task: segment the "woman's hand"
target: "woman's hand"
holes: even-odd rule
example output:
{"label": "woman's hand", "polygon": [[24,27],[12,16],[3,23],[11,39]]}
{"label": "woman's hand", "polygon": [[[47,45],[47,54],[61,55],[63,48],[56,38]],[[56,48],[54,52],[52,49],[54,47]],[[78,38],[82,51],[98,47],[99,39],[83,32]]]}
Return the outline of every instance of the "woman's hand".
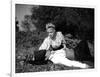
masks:
{"label": "woman's hand", "polygon": [[67,50],[67,48],[65,44],[63,44],[63,48],[66,52]]}
{"label": "woman's hand", "polygon": [[50,50],[47,50],[46,55],[44,56],[46,56],[45,60],[49,59],[51,52]]}

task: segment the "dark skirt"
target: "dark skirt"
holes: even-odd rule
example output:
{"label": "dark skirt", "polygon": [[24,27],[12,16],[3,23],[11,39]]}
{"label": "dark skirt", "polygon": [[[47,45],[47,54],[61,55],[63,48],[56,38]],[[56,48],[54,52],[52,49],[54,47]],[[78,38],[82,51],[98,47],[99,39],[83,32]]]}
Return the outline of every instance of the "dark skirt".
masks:
{"label": "dark skirt", "polygon": [[34,61],[32,60],[29,61],[30,64],[37,65],[41,65],[49,63],[53,63],[49,60],[45,60],[46,56],[45,56],[46,54],[46,50],[37,50],[39,51],[34,51],[34,58],[35,60]]}
{"label": "dark skirt", "polygon": [[88,43],[84,40],[82,41],[78,44],[78,46],[73,50],[75,50],[74,55],[75,53],[75,60],[82,61],[94,61],[94,59],[91,55],[88,45]]}

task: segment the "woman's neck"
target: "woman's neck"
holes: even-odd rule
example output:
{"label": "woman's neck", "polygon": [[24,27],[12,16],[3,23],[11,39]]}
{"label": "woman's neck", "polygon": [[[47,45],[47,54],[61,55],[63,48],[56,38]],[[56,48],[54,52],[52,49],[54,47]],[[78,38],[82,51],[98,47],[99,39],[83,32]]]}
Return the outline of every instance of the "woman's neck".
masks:
{"label": "woman's neck", "polygon": [[54,40],[55,40],[57,34],[56,31],[51,39]]}

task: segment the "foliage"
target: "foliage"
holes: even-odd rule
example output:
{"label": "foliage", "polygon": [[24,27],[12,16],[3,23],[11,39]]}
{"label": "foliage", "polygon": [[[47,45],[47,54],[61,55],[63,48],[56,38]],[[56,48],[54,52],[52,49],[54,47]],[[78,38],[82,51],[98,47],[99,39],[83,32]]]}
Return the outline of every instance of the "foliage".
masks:
{"label": "foliage", "polygon": [[31,18],[31,15],[26,15],[25,14],[24,19],[21,24],[21,27],[25,28],[24,29],[24,31],[28,32],[26,31],[31,31],[36,30],[35,23],[34,24]]}
{"label": "foliage", "polygon": [[[55,6],[57,7],[51,6],[38,6],[40,7],[36,8],[33,7],[31,11],[32,13],[32,19],[34,19],[38,21],[36,27],[40,30],[44,31],[45,29],[45,24],[49,22],[51,22],[55,24],[56,26],[56,30],[59,30],[63,32],[64,34],[69,33],[73,34],[74,36],[78,35],[81,39],[87,39],[91,40],[92,39],[93,41],[94,37],[93,39],[94,31],[94,9],[90,8],[92,9],[88,8],[90,9],[86,8],[80,8],[64,7],[59,7]],[[92,32],[91,34],[89,33]]]}

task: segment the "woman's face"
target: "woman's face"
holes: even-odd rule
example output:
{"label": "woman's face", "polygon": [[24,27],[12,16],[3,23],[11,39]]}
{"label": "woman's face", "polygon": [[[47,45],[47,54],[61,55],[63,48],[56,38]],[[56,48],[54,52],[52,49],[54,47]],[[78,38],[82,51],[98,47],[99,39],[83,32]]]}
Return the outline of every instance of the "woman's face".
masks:
{"label": "woman's face", "polygon": [[55,29],[53,28],[49,28],[47,29],[48,35],[50,38],[53,38],[55,33]]}

